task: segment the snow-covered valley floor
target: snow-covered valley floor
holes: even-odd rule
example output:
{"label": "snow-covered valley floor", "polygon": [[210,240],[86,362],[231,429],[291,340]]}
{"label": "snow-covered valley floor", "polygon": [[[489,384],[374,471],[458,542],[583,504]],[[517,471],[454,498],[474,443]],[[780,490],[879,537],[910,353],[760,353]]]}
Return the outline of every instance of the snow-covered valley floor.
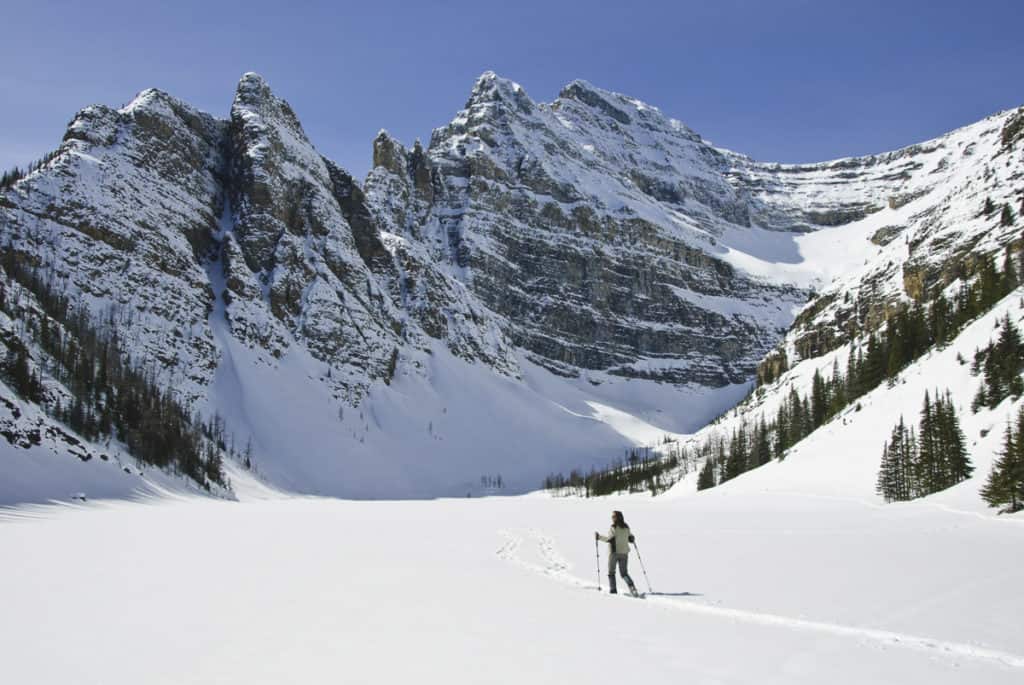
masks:
{"label": "snow-covered valley floor", "polygon": [[[1024,593],[1019,592],[1024,553],[1024,520],[991,518],[939,508],[924,502],[879,507],[853,500],[778,494],[732,494],[725,490],[680,497],[559,501],[538,495],[510,498],[359,502],[314,498],[270,499],[231,503],[190,498],[7,509],[0,520],[0,670],[6,683],[571,683],[575,682],[700,683],[1019,683],[1024,676]],[[606,530],[611,508],[622,508],[635,533],[655,592],[642,600],[598,594],[593,530]],[[648,589],[634,553],[629,568],[640,589]]]}

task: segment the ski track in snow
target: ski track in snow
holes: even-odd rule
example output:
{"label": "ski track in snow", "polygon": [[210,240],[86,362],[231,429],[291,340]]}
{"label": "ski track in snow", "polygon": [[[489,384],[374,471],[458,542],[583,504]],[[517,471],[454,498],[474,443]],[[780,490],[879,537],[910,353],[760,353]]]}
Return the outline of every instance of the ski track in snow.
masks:
{"label": "ski track in snow", "polygon": [[[653,591],[644,595],[645,599],[658,605],[689,613],[710,615],[735,621],[836,635],[921,651],[936,652],[972,659],[997,662],[1005,666],[1024,669],[1024,656],[963,643],[950,642],[891,631],[815,621],[773,614],[756,612],[709,605],[693,598],[685,602],[657,596]],[[525,560],[518,555],[524,541],[523,534],[508,529],[498,531],[504,542],[495,553],[499,558],[531,571],[582,589],[597,590],[597,586],[570,573],[571,564],[557,552],[552,538],[535,529],[528,530],[524,533],[535,541],[542,564],[536,564]]]}

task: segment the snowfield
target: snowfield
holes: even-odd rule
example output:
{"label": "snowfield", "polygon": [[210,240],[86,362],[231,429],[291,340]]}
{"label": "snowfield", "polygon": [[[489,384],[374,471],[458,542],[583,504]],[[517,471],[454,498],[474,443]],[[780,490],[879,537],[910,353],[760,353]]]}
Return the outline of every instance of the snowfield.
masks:
{"label": "snowfield", "polygon": [[[734,494],[723,488],[688,497],[572,500],[535,495],[507,498],[359,502],[316,498],[251,499],[238,503],[189,498],[11,509],[0,520],[0,607],[5,683],[354,683],[441,682],[534,683],[618,681],[652,683],[1019,683],[1024,674],[1020,569],[1024,559],[1024,520],[980,517],[920,502],[882,507],[844,499],[778,494]],[[655,592],[643,600],[597,594],[593,530],[606,530],[611,508],[622,508],[635,533]],[[629,567],[639,588],[648,589],[634,553]]]}
{"label": "snowfield", "polygon": [[[117,441],[82,441],[0,382],[0,684],[401,683],[943,684],[1024,682],[1024,513],[999,517],[977,494],[1024,397],[971,413],[978,384],[969,362],[1005,316],[1024,328],[1024,288],[847,409],[775,461],[699,494],[694,470],[664,494],[582,500],[530,493],[549,473],[607,465],[637,446],[697,445],[774,414],[792,387],[807,395],[814,372],[846,367],[849,342],[817,358],[798,359],[797,341],[853,305],[892,305],[943,282],[960,261],[1018,245],[1021,221],[1006,223],[984,205],[1017,205],[1024,156],[1000,134],[1014,112],[1004,112],[927,142],[890,153],[809,165],[767,165],[716,147],[642,102],[574,81],[552,104],[533,103],[520,86],[487,72],[454,122],[436,131],[421,170],[432,179],[422,197],[409,152],[385,135],[374,143],[393,157],[366,181],[365,226],[351,225],[344,204],[358,184],[314,151],[292,112],[255,73],[242,78],[230,121],[207,116],[157,91],[146,91],[125,109],[86,108],[72,121],[63,154],[4,192],[3,227],[23,254],[66,270],[61,287],[101,316],[121,312],[132,358],[161,361],[161,379],[203,416],[219,415],[238,450],[252,454],[252,471],[227,460],[229,487],[205,495],[181,476],[137,463]],[[951,390],[975,469],[971,479],[921,500],[884,506],[874,490],[883,445],[900,415],[915,426],[925,391]],[[608,597],[604,545],[596,549],[592,531],[607,531],[611,509],[623,510],[637,537],[652,587],[634,553],[630,568],[644,598]],[[783,343],[792,368],[743,404],[750,368],[792,323],[813,286],[821,297]],[[0,314],[0,352],[30,335],[20,314]],[[275,217],[300,207],[309,225],[298,230]],[[217,249],[199,256],[189,230]],[[44,378],[56,398],[72,395]]]}

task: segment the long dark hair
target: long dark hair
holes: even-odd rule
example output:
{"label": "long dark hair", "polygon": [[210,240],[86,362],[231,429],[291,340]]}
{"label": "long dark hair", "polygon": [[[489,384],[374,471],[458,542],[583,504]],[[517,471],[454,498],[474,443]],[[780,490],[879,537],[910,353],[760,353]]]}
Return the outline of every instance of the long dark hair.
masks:
{"label": "long dark hair", "polygon": [[614,527],[628,528],[628,526],[621,511],[615,510],[613,512],[614,521],[613,522]]}

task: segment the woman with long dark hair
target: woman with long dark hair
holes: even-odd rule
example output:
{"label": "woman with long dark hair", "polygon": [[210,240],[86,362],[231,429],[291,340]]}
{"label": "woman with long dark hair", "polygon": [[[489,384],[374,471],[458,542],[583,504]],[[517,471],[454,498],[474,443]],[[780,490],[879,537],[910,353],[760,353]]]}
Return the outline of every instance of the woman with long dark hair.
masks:
{"label": "woman with long dark hair", "polygon": [[608,571],[610,594],[617,594],[615,569],[617,564],[619,573],[628,585],[630,592],[633,596],[640,596],[628,572],[628,557],[630,549],[630,545],[635,539],[625,521],[621,511],[612,511],[612,524],[607,536],[603,536],[595,531],[595,538],[609,543]]}

